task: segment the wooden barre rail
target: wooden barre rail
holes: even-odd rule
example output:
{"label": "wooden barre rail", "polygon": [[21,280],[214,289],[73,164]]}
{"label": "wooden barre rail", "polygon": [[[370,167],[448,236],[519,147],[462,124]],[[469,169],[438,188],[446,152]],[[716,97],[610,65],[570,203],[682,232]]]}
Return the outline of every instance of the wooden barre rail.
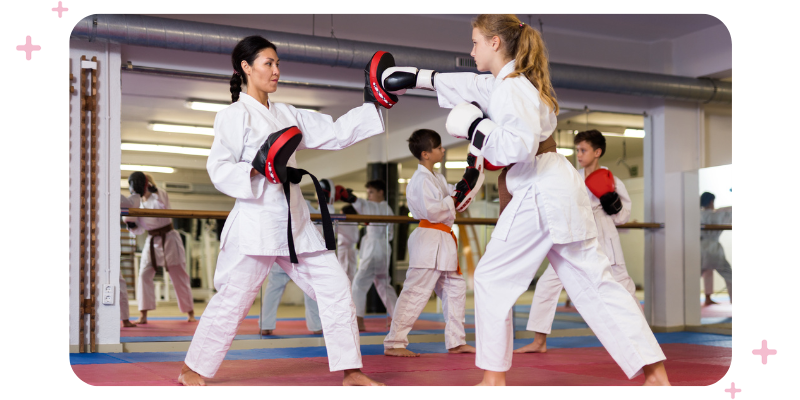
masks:
{"label": "wooden barre rail", "polygon": [[[125,216],[140,217],[183,218],[218,219],[226,219],[230,211],[179,210],[143,209],[122,209],[121,215]],[[418,223],[419,221],[407,216],[381,216],[365,215],[343,214],[332,214],[331,216],[334,221],[343,221],[361,223],[371,222],[380,223]],[[493,218],[456,218],[455,224],[470,225],[493,225],[497,223],[497,219]],[[620,229],[659,229],[664,228],[664,223],[646,223],[633,222],[616,226]],[[706,230],[732,230],[732,225],[701,225],[701,229]],[[310,214],[311,220],[321,220],[321,214]]]}

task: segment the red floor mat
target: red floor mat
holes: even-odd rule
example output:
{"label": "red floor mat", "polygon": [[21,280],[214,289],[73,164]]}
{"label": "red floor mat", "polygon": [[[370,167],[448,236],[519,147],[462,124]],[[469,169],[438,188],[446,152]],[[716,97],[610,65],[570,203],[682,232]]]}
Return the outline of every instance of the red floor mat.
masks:
{"label": "red floor mat", "polygon": [[[151,320],[146,324],[131,328],[121,327],[120,337],[150,337],[173,336],[193,336],[199,322],[190,323],[182,320]],[[293,335],[308,335],[313,333],[307,329],[305,320],[293,320],[291,321],[278,321],[272,335],[284,336]],[[387,320],[383,318],[366,318],[365,323],[368,332],[388,332],[389,328],[385,326]],[[238,331],[237,335],[259,335],[258,319],[245,319]],[[445,323],[433,321],[417,320],[413,326],[412,330],[441,330],[445,329]],[[464,328],[474,328],[474,325],[468,324]]]}
{"label": "red floor mat", "polygon": [[[553,349],[545,354],[523,354],[514,356],[514,365],[507,375],[507,384],[512,385],[537,386],[542,385],[555,386],[604,385],[625,386],[643,384],[643,375],[629,381],[603,348],[575,348],[571,349]],[[441,386],[475,385],[484,373],[476,367],[474,355],[423,354],[420,358],[398,358],[375,355],[363,356],[364,372],[388,385]],[[217,386],[282,385],[296,386],[341,385],[342,373],[329,373],[327,357],[257,360],[236,360],[224,361],[217,375],[206,383]],[[730,366],[731,348],[674,343],[661,345],[667,357],[665,365],[672,384],[702,386],[713,384],[723,378]],[[74,365],[73,370],[80,379],[93,385],[177,385],[177,376],[182,366],[182,362],[148,362],[142,363]]]}

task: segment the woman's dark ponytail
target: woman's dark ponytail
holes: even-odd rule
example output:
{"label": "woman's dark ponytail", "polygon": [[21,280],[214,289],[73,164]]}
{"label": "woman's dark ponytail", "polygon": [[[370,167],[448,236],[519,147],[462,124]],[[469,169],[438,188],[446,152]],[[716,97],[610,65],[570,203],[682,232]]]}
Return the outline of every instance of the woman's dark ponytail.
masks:
{"label": "woman's dark ponytail", "polygon": [[234,72],[230,81],[230,88],[232,103],[238,101],[241,90],[242,83],[247,84],[247,78],[241,65],[242,61],[246,61],[251,66],[261,51],[267,48],[271,48],[277,52],[276,46],[271,42],[260,36],[249,36],[239,41],[233,50],[231,55],[232,65]]}

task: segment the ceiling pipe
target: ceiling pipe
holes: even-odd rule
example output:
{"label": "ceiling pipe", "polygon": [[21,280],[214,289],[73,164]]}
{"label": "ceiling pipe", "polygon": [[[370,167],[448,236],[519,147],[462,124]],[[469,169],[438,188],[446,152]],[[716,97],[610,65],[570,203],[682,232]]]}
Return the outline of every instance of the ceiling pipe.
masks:
{"label": "ceiling pipe", "polygon": [[[104,42],[219,54],[230,54],[236,44],[241,38],[251,35],[260,35],[272,41],[280,51],[281,59],[289,61],[358,69],[362,69],[377,49],[390,52],[398,65],[408,65],[445,72],[476,72],[474,61],[468,54],[454,52],[349,40],[171,19],[138,15],[91,15],[81,20],[73,29],[71,38],[99,42]],[[732,104],[732,83],[713,79],[703,79],[555,63],[550,63],[553,87],[662,98],[696,102]]]}

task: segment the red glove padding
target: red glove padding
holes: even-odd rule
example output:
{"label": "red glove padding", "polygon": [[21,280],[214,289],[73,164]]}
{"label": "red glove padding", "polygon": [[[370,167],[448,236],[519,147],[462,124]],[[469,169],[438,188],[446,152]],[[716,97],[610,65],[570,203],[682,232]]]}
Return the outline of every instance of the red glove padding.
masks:
{"label": "red glove padding", "polygon": [[595,171],[585,178],[585,182],[586,186],[595,196],[599,198],[601,205],[606,213],[610,215],[618,214],[622,209],[622,205],[621,200],[615,190],[615,184],[613,175],[609,170],[601,168]]}
{"label": "red glove padding", "polygon": [[398,97],[384,88],[383,83],[382,75],[388,68],[395,67],[395,62],[393,56],[389,53],[382,51],[377,51],[371,58],[364,70],[365,74],[364,101],[377,103],[385,108],[389,109],[398,102]]}
{"label": "red glove padding", "polygon": [[351,203],[355,202],[356,196],[352,194],[352,190],[344,187],[340,185],[335,185],[335,201],[342,201],[346,202]]}
{"label": "red glove padding", "polygon": [[602,197],[604,194],[615,191],[615,184],[613,175],[608,169],[601,168],[588,175],[585,179],[585,183],[588,189],[598,198]]}

